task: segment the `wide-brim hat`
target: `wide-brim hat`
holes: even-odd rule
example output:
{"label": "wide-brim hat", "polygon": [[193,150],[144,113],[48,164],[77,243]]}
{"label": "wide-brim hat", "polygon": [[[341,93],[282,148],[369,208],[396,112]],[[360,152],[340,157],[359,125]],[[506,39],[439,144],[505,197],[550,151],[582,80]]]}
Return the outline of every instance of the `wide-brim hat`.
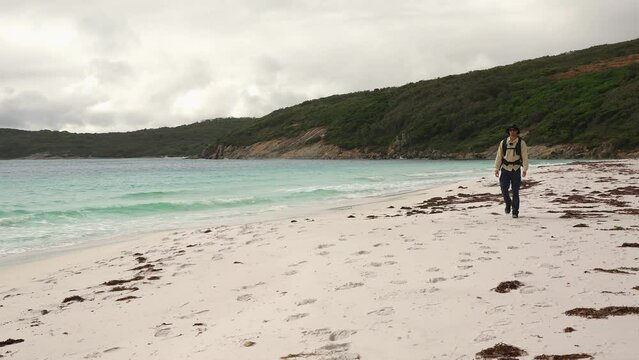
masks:
{"label": "wide-brim hat", "polygon": [[506,133],[510,133],[508,132],[512,129],[514,129],[518,132],[516,133],[520,133],[520,129],[516,125],[512,125],[506,128]]}

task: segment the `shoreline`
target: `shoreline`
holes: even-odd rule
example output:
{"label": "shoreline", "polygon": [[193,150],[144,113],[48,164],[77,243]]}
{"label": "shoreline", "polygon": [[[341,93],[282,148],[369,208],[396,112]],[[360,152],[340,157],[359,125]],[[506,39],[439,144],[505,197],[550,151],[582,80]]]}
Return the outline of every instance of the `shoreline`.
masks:
{"label": "shoreline", "polygon": [[[163,231],[120,242],[89,247],[30,262],[3,266],[0,275],[0,326],[4,337],[25,341],[1,347],[2,354],[9,359],[46,358],[96,358],[297,359],[398,359],[433,358],[470,359],[502,342],[527,352],[517,358],[528,359],[545,354],[587,354],[599,359],[632,359],[638,326],[634,313],[595,320],[566,314],[570,309],[624,306],[634,310],[639,301],[639,249],[632,248],[639,226],[639,160],[572,164],[531,168],[522,191],[521,217],[517,220],[504,215],[496,179],[490,175],[346,206],[342,206],[242,224]],[[517,280],[523,284],[507,293],[494,292],[502,282]]]}
{"label": "shoreline", "polygon": [[[347,207],[366,205],[385,201],[389,198],[414,195],[440,187],[468,180],[458,179],[453,179],[446,181],[441,181],[433,183],[428,187],[418,189],[406,190],[393,193],[378,195],[370,195],[362,197],[349,199],[349,198],[315,200],[312,205],[296,204],[290,205],[281,213],[276,210],[268,210],[262,209],[254,213],[246,215],[250,220],[235,220],[227,217],[221,220],[200,220],[188,222],[186,225],[157,230],[122,231],[115,235],[100,235],[91,240],[82,241],[81,237],[69,239],[73,244],[31,249],[30,250],[0,254],[0,268],[12,264],[29,261],[31,257],[36,259],[49,257],[59,253],[66,253],[77,248],[81,249],[94,246],[98,247],[114,243],[125,241],[129,238],[137,238],[156,233],[167,233],[177,231],[187,231],[193,228],[224,224],[233,225],[249,224],[256,222],[279,220],[288,217],[291,213],[299,211],[308,215],[312,215],[321,212]],[[552,166],[570,163],[579,160],[565,159],[561,163],[541,164],[531,164],[531,169],[546,166]],[[336,208],[329,204],[333,200],[344,204]],[[116,157],[108,160],[118,160]],[[485,176],[490,176],[488,170]]]}

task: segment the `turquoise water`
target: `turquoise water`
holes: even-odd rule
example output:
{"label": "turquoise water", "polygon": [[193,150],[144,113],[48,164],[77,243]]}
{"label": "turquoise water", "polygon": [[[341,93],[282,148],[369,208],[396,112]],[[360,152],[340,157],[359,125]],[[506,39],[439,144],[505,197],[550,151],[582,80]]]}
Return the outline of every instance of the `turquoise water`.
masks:
{"label": "turquoise water", "polygon": [[370,196],[387,195],[433,187],[439,184],[480,176],[491,176],[492,161],[452,161],[396,160],[383,161],[259,160],[114,159],[74,159],[70,160],[16,160],[0,161],[0,255],[88,242],[132,233],[247,221],[259,216],[276,217],[292,209],[314,206],[328,207],[351,202]]}

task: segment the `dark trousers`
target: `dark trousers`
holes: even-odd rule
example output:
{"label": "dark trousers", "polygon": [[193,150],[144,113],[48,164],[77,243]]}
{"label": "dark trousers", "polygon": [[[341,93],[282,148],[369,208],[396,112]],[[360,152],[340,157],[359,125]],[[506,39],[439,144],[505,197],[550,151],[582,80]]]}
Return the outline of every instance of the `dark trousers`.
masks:
{"label": "dark trousers", "polygon": [[[521,183],[521,168],[514,171],[508,171],[504,169],[501,169],[500,182],[501,191],[506,205],[512,206],[512,210],[513,214],[518,214],[520,201],[519,196],[519,191]],[[509,189],[512,184],[512,201],[509,195]]]}

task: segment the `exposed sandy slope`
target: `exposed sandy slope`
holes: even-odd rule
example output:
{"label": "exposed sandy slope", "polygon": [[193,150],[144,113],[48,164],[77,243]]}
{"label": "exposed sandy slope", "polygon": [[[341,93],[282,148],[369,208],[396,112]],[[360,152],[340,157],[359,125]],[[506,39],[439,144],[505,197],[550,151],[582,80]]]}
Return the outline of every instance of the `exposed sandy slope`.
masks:
{"label": "exposed sandy slope", "polygon": [[[373,202],[360,206],[325,211],[310,217],[146,236],[129,242],[73,251],[64,255],[0,268],[0,343],[0,355],[13,359],[474,359],[477,353],[502,342],[526,351],[521,360],[541,355],[589,354],[598,359],[637,359],[638,314],[589,319],[564,313],[575,308],[602,308],[610,306],[639,307],[639,248],[619,246],[639,242],[639,161],[616,163],[532,168],[522,198],[521,218],[515,220],[504,214],[495,177],[490,176],[436,189]],[[501,282],[518,280],[524,285],[505,294],[493,291]],[[109,280],[133,280],[117,285],[104,285]],[[80,296],[84,301],[62,302],[72,296]],[[635,310],[608,309],[619,314]],[[584,314],[598,314],[587,310],[575,311]],[[25,341],[7,344],[8,339]],[[119,286],[130,290],[113,291]]]}

